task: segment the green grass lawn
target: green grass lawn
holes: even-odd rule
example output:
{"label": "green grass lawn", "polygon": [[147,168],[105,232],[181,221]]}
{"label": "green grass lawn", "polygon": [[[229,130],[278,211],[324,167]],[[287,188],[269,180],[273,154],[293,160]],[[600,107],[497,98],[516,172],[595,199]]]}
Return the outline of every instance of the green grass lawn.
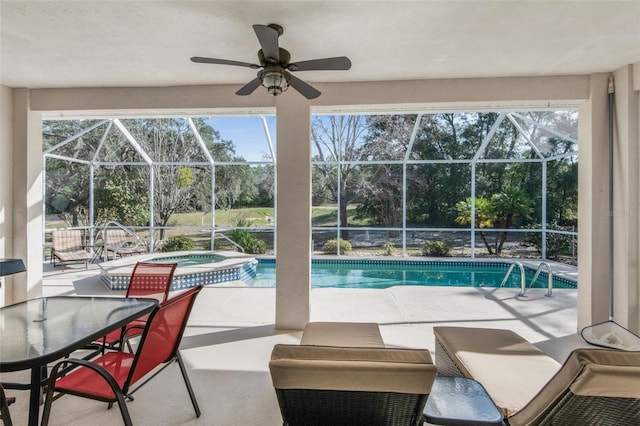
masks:
{"label": "green grass lawn", "polygon": [[[274,225],[274,208],[242,208],[244,209],[220,210],[216,210],[216,225],[220,227],[230,227],[235,226],[240,222],[248,222],[250,226],[270,226]],[[195,212],[196,213],[181,213],[172,215],[169,226],[208,226],[211,222],[211,213],[204,214]],[[313,226],[337,226],[337,206],[314,206],[312,209],[312,222]],[[349,224],[354,225],[366,225],[366,221],[354,219],[355,215],[355,206],[348,209]]]}
{"label": "green grass lawn", "polygon": [[[274,225],[274,208],[266,207],[261,207],[257,208],[246,208],[226,210],[216,210],[215,215],[215,222],[218,227],[234,227],[241,222],[248,223],[249,226],[254,226],[261,227]],[[171,226],[209,226],[212,220],[210,212],[204,214],[201,212],[192,212],[188,213],[177,213],[172,215],[167,225]],[[334,204],[324,206],[312,206],[312,222],[313,226],[337,226],[337,208]],[[49,215],[46,220],[46,229],[59,228],[64,228],[68,226],[64,221],[53,215]],[[348,209],[349,225],[364,226],[368,225],[367,221],[362,219],[356,220],[355,215],[356,206],[350,206]]]}

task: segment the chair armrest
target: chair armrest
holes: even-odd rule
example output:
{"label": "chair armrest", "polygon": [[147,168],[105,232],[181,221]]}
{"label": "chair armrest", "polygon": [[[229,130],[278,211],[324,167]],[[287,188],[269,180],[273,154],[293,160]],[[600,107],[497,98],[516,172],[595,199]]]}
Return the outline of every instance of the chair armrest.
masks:
{"label": "chair armrest", "polygon": [[147,326],[139,325],[133,325],[128,327],[127,327],[122,334],[119,343],[120,350],[124,349],[124,345],[126,342],[132,354],[134,352],[130,344],[128,343],[130,331],[131,332],[135,330],[140,332],[136,333],[136,335],[138,335],[142,333],[146,327]]}
{"label": "chair armrest", "polygon": [[60,368],[68,364],[71,364],[75,366],[70,369],[63,369],[64,374],[72,370],[76,367],[85,367],[91,369],[101,376],[110,386],[116,395],[120,392],[121,393],[119,386],[111,374],[104,368],[90,361],[76,358],[66,358],[53,366],[50,376],[47,388],[47,394],[52,393],[55,386],[55,382],[58,377],[58,372]]}

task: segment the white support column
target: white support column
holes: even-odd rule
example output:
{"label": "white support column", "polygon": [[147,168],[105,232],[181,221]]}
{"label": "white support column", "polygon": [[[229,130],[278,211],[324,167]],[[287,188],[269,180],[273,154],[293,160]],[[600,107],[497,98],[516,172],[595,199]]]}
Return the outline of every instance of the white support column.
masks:
{"label": "white support column", "polygon": [[[13,201],[13,184],[12,186],[14,164],[13,157],[13,110],[12,105],[13,89],[0,85],[0,199],[0,258],[15,258],[14,254],[12,250],[13,244],[13,225],[12,221]],[[13,302],[13,288],[14,276],[8,276],[0,277],[0,307]]]}
{"label": "white support column", "polygon": [[596,323],[608,320],[609,294],[609,246],[608,167],[608,97],[607,92],[608,74],[598,74],[590,76],[589,87],[589,99],[579,107],[579,189],[578,212],[579,233],[578,238],[578,274],[579,278],[578,301],[578,329]]}
{"label": "white support column", "polygon": [[294,91],[290,91],[276,98],[277,138],[277,173],[276,238],[277,242],[276,255],[276,329],[303,329],[310,317],[311,219],[311,147],[310,142],[311,124],[310,105],[306,99]]}
{"label": "white support column", "polygon": [[639,98],[640,90],[634,87],[633,66],[629,65],[614,72],[615,95],[614,158],[614,203],[615,207],[614,226],[614,320],[638,334],[640,327],[640,292],[639,287],[640,273],[639,269],[640,253],[640,198],[639,187],[640,181]]}
{"label": "white support column", "polygon": [[42,296],[42,268],[43,250],[42,243],[43,221],[42,143],[42,114],[32,112],[29,105],[30,93],[28,89],[15,89],[13,93],[13,164],[17,164],[21,167],[14,167],[12,176],[13,194],[13,210],[11,219],[13,223],[13,257],[22,258],[27,269],[27,273],[17,274],[14,279],[13,300],[8,302],[16,302]]}

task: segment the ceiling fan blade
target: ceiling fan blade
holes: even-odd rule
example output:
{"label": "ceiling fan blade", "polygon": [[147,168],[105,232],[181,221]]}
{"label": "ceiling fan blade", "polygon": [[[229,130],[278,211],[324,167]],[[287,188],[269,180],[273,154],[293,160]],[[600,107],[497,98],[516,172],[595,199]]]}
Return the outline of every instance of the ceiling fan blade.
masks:
{"label": "ceiling fan blade", "polygon": [[292,87],[302,94],[306,99],[312,99],[316,98],[321,95],[321,92],[316,89],[307,83],[288,73],[287,73],[289,78],[288,83]]}
{"label": "ceiling fan blade", "polygon": [[244,86],[236,92],[236,95],[244,96],[252,94],[261,84],[262,83],[260,79],[259,78],[255,78],[255,79],[251,81]]}
{"label": "ceiling fan blade", "polygon": [[349,70],[351,67],[351,61],[345,55],[340,57],[336,57],[303,61],[289,64],[288,69],[291,71],[299,71],[322,70]]}
{"label": "ceiling fan blade", "polygon": [[191,61],[197,63],[217,64],[226,65],[242,66],[251,68],[256,69],[260,68],[260,65],[243,62],[228,60],[212,58],[193,56],[195,57],[191,57]]}
{"label": "ceiling fan blade", "polygon": [[271,27],[263,25],[252,25],[262,49],[265,59],[269,59],[275,62],[279,62],[279,47],[278,42],[279,32],[275,29]]}

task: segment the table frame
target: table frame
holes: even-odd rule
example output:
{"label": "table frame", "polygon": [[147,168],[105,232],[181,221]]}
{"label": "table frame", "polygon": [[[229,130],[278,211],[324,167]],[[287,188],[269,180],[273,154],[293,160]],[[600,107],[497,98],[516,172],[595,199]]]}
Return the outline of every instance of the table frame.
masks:
{"label": "table frame", "polygon": [[[157,306],[158,301],[154,299],[135,299],[119,297],[91,297],[69,296],[56,296],[29,300],[0,308],[0,316],[11,308],[15,310],[17,306],[40,301],[45,307],[51,299],[71,299],[78,300],[78,303],[100,303],[100,300],[117,301],[122,301],[122,307],[141,305],[136,309],[131,309],[130,313],[122,315],[103,326],[69,340],[64,346],[50,348],[44,353],[18,360],[4,361],[0,359],[0,373],[31,369],[30,384],[20,383],[2,383],[6,389],[30,389],[29,414],[28,426],[37,426],[39,421],[39,408],[41,396],[40,392],[42,384],[47,378],[47,364],[67,356],[73,352],[88,346],[93,342],[112,331],[125,327],[129,322],[149,313]],[[27,321],[40,322],[47,321],[46,316],[36,319],[28,318]],[[112,310],[105,320],[110,321],[109,315],[118,309]]]}

